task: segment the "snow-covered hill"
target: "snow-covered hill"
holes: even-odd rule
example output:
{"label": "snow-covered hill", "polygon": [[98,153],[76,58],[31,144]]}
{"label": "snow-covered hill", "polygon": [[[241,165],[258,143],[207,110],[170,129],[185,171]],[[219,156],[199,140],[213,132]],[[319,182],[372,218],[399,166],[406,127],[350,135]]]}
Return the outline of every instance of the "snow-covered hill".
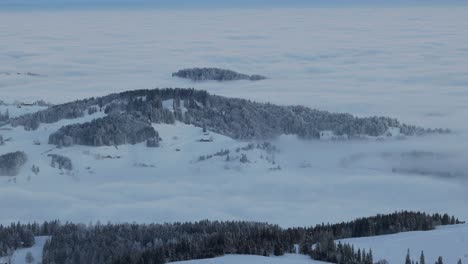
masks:
{"label": "snow-covered hill", "polygon": [[418,262],[422,250],[424,252],[426,263],[432,263],[436,261],[439,256],[443,257],[444,263],[456,263],[460,258],[463,263],[468,263],[468,224],[462,224],[450,226],[441,226],[431,231],[425,231],[407,232],[396,234],[370,237],[347,239],[340,240],[341,242],[353,244],[355,248],[362,248],[367,249],[371,248],[373,252],[374,260],[386,259],[390,263],[404,263],[408,248],[411,256],[411,258]]}
{"label": "snow-covered hill", "polygon": [[[396,173],[391,169],[406,164],[435,165],[445,170],[464,169],[464,149],[457,141],[447,140],[445,145],[433,145],[433,136],[403,140],[392,139],[380,142],[370,141],[306,141],[293,136],[283,136],[271,141],[240,141],[209,131],[205,134],[201,128],[178,122],[174,124],[152,124],[162,140],[159,148],[147,148],[145,142],[133,145],[91,147],[78,145],[62,148],[47,144],[48,136],[63,126],[73,123],[83,123],[106,115],[99,111],[79,118],[48,124],[41,123],[37,130],[25,131],[22,126],[15,127],[7,126],[0,127],[5,144],[0,146],[0,155],[16,151],[24,151],[29,158],[17,177],[0,177],[0,207],[9,213],[0,215],[0,222],[7,223],[34,219],[38,221],[56,219],[86,222],[99,220],[156,222],[189,221],[205,219],[270,221],[285,226],[300,226],[353,219],[360,216],[406,209],[455,214],[462,219],[468,218],[463,201],[467,199],[463,177],[447,179],[426,176]],[[52,154],[70,158],[73,170],[51,166]],[[427,162],[427,155],[406,155],[416,150],[425,153],[442,153],[442,159]],[[11,105],[6,107],[16,115],[37,110]],[[40,170],[37,174],[32,169],[33,165]]]}

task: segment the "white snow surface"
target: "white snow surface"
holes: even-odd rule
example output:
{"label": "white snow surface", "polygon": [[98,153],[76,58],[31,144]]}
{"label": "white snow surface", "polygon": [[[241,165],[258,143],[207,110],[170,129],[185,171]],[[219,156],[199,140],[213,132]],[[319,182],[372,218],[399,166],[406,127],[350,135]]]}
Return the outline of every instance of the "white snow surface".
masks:
{"label": "white snow surface", "polygon": [[351,244],[356,248],[372,249],[374,261],[385,259],[391,263],[404,263],[408,248],[409,249],[411,258],[415,261],[419,261],[421,251],[424,252],[426,263],[434,263],[440,255],[443,257],[444,263],[456,263],[460,258],[463,263],[468,263],[468,224],[459,224],[461,225],[439,226],[435,230],[427,231],[422,231],[406,232],[395,234],[369,237],[345,239],[339,241]]}
{"label": "white snow surface", "polygon": [[39,237],[35,237],[35,243],[33,247],[20,249],[16,250],[13,255],[12,260],[12,264],[27,264],[26,260],[26,256],[29,251],[32,255],[34,260],[31,264],[37,264],[42,263],[42,259],[44,244],[45,246],[46,241],[50,239],[50,237],[46,236],[37,236]]}
{"label": "white snow surface", "polygon": [[285,254],[284,256],[276,257],[272,256],[272,257],[257,256],[249,255],[225,255],[225,256],[208,259],[193,260],[176,262],[170,262],[176,264],[237,264],[241,263],[250,264],[302,264],[327,263],[325,262],[312,260],[310,257],[304,255],[292,254]]}

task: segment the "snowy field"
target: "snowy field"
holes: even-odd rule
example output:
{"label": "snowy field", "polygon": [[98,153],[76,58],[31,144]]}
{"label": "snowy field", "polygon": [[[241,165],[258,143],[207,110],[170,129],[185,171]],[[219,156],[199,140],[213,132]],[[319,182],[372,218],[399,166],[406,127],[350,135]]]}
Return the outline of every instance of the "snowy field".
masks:
{"label": "snowy field", "polygon": [[443,226],[439,227],[435,230],[431,231],[406,232],[397,234],[372,237],[347,239],[341,240],[343,242],[352,244],[356,247],[363,248],[372,248],[374,260],[385,259],[391,263],[404,263],[408,248],[410,251],[411,258],[418,262],[422,250],[424,252],[426,263],[431,263],[436,261],[439,256],[443,257],[444,263],[456,263],[460,258],[463,263],[468,263],[468,224],[452,226]]}
{"label": "snowy field", "polygon": [[258,264],[310,264],[327,263],[325,262],[312,260],[310,257],[302,255],[291,254],[287,254],[280,257],[264,257],[260,256],[240,255],[228,255],[211,259],[205,259],[185,261],[175,262],[170,263],[177,264],[237,264],[241,263]]}
{"label": "snowy field", "polygon": [[[133,89],[161,87],[195,87],[216,94],[284,104],[300,104],[324,110],[347,112],[362,116],[383,115],[397,118],[407,123],[429,127],[446,127],[454,130],[454,135],[379,142],[304,142],[292,137],[283,137],[274,142],[280,151],[275,154],[275,167],[264,159],[266,154],[257,150],[247,153],[252,162],[248,164],[227,163],[220,158],[197,162],[198,157],[228,148],[232,151],[247,144],[214,134],[214,141],[206,144],[196,141],[204,136],[199,128],[182,125],[172,126],[154,125],[163,138],[162,148],[150,150],[143,145],[95,148],[79,147],[56,149],[46,144],[48,135],[67,122],[44,125],[34,132],[26,132],[19,128],[1,128],[0,132],[8,141],[0,149],[0,154],[20,150],[28,152],[29,160],[17,178],[0,178],[1,223],[21,221],[61,219],[85,222],[100,220],[149,222],[186,221],[203,219],[267,221],[285,226],[300,226],[353,219],[357,217],[406,209],[449,213],[467,221],[468,123],[464,121],[468,115],[468,31],[467,8],[295,9],[182,11],[132,11],[20,12],[0,13],[0,99],[9,103],[17,101],[31,102],[41,99],[55,103]],[[249,74],[261,74],[270,78],[257,82],[239,81],[227,83],[211,82],[196,83],[171,77],[171,73],[184,67],[222,67]],[[50,167],[50,152],[72,157],[75,169],[70,173]],[[392,173],[393,168],[411,169],[415,163],[419,169],[454,172],[453,177]],[[434,157],[412,158],[408,153],[435,153]],[[35,176],[30,169],[32,165],[39,165],[41,172]],[[11,108],[10,114],[15,115],[28,108]],[[103,114],[97,113],[79,120],[83,122]],[[32,144],[37,139],[42,145]]]}

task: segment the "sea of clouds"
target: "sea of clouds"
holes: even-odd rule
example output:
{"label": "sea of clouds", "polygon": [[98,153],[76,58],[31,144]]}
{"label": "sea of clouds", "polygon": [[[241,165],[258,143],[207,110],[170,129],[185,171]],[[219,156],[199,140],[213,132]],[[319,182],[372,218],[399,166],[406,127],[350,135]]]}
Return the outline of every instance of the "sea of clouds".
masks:
{"label": "sea of clouds", "polygon": [[[224,176],[225,188],[225,192],[214,192],[222,183],[207,175],[202,187],[185,180],[174,189],[170,180],[153,185],[126,182],[91,188],[89,193],[70,193],[36,190],[24,185],[0,186],[0,202],[6,215],[2,222],[29,219],[65,218],[82,221],[97,219],[118,219],[124,221],[162,221],[195,220],[204,218],[266,220],[285,225],[302,225],[330,220],[340,220],[367,214],[404,209],[444,211],[467,217],[466,176],[468,117],[468,8],[457,7],[413,8],[342,8],[195,10],[36,11],[0,13],[0,99],[6,102],[44,100],[56,103],[128,90],[161,87],[190,87],[205,89],[214,94],[282,104],[298,104],[335,112],[347,112],[361,116],[383,115],[397,118],[407,123],[428,127],[444,127],[454,130],[453,136],[433,137],[394,143],[350,144],[304,144],[284,139],[278,143],[291,160],[288,164],[320,161],[321,167],[316,170],[283,169],[283,177],[252,183],[252,175],[239,175],[236,181]],[[249,74],[261,74],[270,78],[259,82],[239,81],[229,83],[211,82],[196,83],[171,77],[171,73],[182,68],[203,66],[226,68]],[[424,168],[462,172],[452,179],[440,179],[432,175],[411,177],[389,173],[393,167],[409,167],[412,163]],[[405,152],[422,151],[444,158],[433,160],[408,160]],[[145,186],[153,186],[154,190],[165,191],[165,199],[159,199],[148,190],[139,196]],[[129,198],[124,202],[109,194],[124,188]],[[28,207],[32,203],[45,205],[45,211],[34,206]]]}

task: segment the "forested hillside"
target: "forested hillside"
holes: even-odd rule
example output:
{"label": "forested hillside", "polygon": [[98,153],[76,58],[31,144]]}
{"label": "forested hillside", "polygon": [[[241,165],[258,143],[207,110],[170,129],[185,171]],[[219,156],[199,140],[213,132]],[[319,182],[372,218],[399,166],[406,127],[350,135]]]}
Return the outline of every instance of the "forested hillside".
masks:
{"label": "forested hillside", "polygon": [[[204,221],[191,223],[157,224],[99,224],[89,225],[55,222],[46,222],[42,224],[34,224],[22,225],[18,223],[6,227],[0,226],[0,255],[4,255],[19,247],[31,245],[34,235],[45,235],[53,237],[45,246],[43,264],[54,263],[72,264],[86,263],[90,264],[117,263],[164,263],[172,261],[207,258],[228,254],[281,255],[287,252],[295,252],[294,245],[298,245],[302,254],[309,254],[317,260],[337,261],[337,248],[347,248],[346,244],[338,247],[333,243],[334,239],[377,235],[419,230],[431,230],[437,225],[444,225],[460,223],[458,219],[444,215],[428,215],[423,213],[407,211],[358,219],[350,222],[335,224],[324,224],[306,228],[301,227],[284,229],[278,226],[265,223]],[[348,254],[356,254],[358,249],[354,249]],[[365,261],[372,257],[367,255]],[[369,263],[364,261],[355,263]]]}
{"label": "forested hillside", "polygon": [[[204,128],[237,139],[270,139],[285,134],[297,135],[302,138],[308,139],[319,138],[321,131],[331,131],[335,134],[344,138],[349,138],[371,136],[375,137],[384,135],[390,128],[398,128],[403,135],[420,135],[428,133],[445,133],[450,131],[442,129],[426,129],[401,123],[396,119],[385,117],[374,117],[358,118],[350,114],[322,111],[300,106],[282,106],[265,103],[258,103],[247,100],[211,95],[205,91],[200,91],[192,89],[169,89],[138,90],[119,93],[97,98],[92,98],[55,106],[48,109],[8,120],[12,126],[23,126],[28,130],[36,130],[41,123],[52,123],[64,119],[73,119],[98,111],[103,111],[107,114],[113,114],[112,118],[105,117],[99,120],[78,126],[73,125],[63,128],[50,138],[49,142],[53,144],[59,144],[66,138],[72,138],[74,143],[87,145],[118,144],[140,142],[149,137],[155,136],[153,132],[140,135],[141,129],[126,129],[133,127],[145,127],[144,122],[171,124],[178,121]],[[100,134],[98,142],[90,142],[89,136],[92,132],[94,137],[98,131],[107,131]]]}

